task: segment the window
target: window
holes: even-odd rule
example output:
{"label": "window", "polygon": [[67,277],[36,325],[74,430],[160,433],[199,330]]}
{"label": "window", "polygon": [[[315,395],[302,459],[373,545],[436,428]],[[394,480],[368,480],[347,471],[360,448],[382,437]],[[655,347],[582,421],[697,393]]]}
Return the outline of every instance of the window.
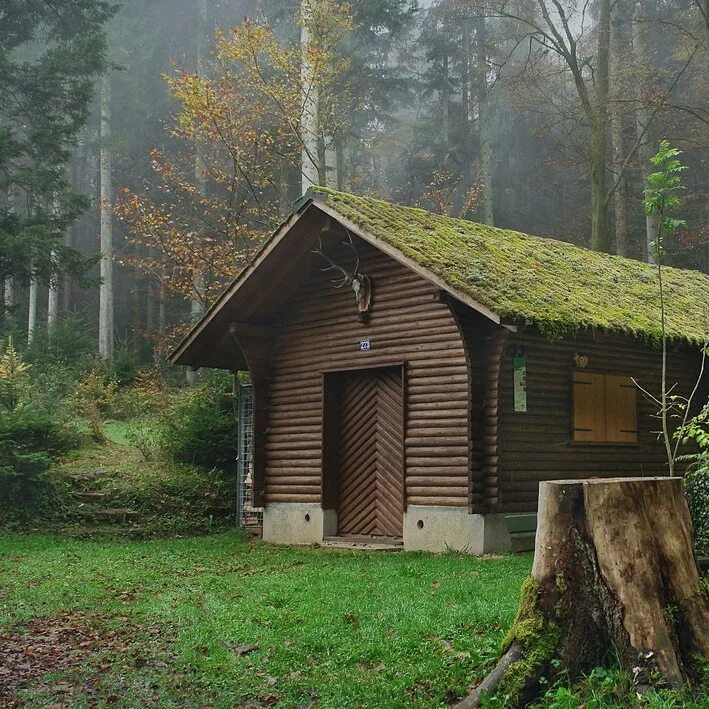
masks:
{"label": "window", "polygon": [[638,438],[637,417],[637,388],[629,377],[609,374],[582,372],[574,372],[573,381],[573,440],[580,442],[605,443],[636,443]]}

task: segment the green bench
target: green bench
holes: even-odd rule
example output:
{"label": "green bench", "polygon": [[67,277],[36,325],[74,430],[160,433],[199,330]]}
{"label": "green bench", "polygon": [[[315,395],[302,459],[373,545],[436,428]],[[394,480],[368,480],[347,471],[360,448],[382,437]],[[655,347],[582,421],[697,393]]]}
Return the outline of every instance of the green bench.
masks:
{"label": "green bench", "polygon": [[510,537],[512,551],[519,552],[534,551],[537,522],[537,516],[534,512],[530,514],[514,514],[505,516],[505,521]]}

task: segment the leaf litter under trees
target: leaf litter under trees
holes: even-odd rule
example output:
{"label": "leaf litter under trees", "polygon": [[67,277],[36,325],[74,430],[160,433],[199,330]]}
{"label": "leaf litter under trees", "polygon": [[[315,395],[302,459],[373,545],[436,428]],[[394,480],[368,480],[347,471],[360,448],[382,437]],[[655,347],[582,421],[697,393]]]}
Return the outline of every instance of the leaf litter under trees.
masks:
{"label": "leaf litter under trees", "polygon": [[[25,626],[17,626],[0,633],[0,706],[6,709],[25,706],[28,694],[46,702],[46,707],[63,707],[81,697],[92,707],[100,700],[118,701],[118,697],[106,696],[102,688],[102,677],[121,663],[132,668],[141,668],[149,665],[156,669],[167,668],[172,656],[169,646],[171,635],[170,628],[163,623],[138,624],[128,619],[73,611],[66,611],[49,616],[34,618]],[[146,707],[152,703],[148,695],[145,699]]]}

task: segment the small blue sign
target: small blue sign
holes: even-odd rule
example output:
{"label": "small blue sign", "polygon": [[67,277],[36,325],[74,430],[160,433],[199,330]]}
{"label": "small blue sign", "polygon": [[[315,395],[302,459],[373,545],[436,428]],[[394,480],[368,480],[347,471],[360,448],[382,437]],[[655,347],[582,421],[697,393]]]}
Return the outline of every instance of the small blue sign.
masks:
{"label": "small blue sign", "polygon": [[360,340],[360,351],[370,351],[371,349],[371,342],[370,338],[365,338],[367,339]]}

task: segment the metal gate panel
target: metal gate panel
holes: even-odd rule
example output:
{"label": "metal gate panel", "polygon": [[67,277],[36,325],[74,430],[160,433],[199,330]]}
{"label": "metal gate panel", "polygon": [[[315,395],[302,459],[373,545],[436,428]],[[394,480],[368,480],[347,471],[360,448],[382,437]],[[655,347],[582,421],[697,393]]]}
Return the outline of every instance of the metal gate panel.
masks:
{"label": "metal gate panel", "polygon": [[237,472],[237,523],[239,527],[252,529],[261,528],[263,509],[254,506],[253,461],[253,389],[251,384],[241,383],[239,387],[238,406],[238,449]]}

